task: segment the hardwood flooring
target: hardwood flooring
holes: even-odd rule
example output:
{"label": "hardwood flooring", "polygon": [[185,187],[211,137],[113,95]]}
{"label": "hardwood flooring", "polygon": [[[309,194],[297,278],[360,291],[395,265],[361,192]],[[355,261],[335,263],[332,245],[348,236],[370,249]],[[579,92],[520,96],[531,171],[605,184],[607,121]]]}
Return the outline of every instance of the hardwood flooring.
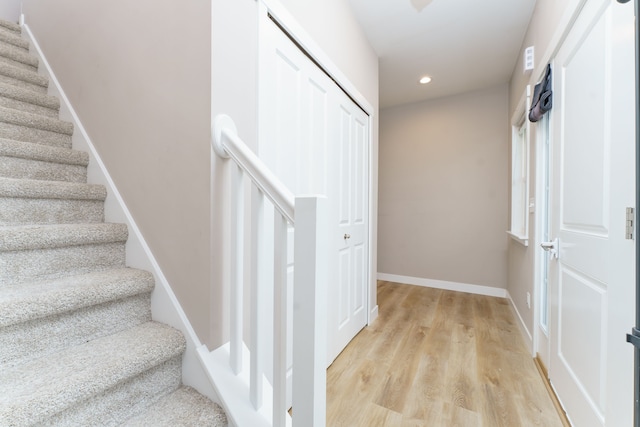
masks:
{"label": "hardwood flooring", "polygon": [[503,299],[386,282],[378,282],[379,317],[372,325],[362,330],[337,358],[327,372],[327,425],[332,427],[383,426],[418,427],[445,427],[463,426],[506,427],[529,426],[562,427],[562,423],[547,392],[545,386],[523,341],[507,300]]}

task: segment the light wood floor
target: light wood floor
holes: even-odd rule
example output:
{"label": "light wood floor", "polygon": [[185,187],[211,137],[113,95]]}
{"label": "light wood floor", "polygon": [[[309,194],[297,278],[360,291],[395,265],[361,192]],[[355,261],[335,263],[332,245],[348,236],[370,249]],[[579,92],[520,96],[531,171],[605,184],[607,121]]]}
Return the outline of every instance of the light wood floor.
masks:
{"label": "light wood floor", "polygon": [[441,427],[463,426],[506,427],[529,426],[562,427],[561,422],[530,355],[526,348],[507,301],[503,299],[379,281],[378,288],[379,317],[371,326],[363,329],[334,362],[327,372],[327,425],[350,427],[362,426]]}

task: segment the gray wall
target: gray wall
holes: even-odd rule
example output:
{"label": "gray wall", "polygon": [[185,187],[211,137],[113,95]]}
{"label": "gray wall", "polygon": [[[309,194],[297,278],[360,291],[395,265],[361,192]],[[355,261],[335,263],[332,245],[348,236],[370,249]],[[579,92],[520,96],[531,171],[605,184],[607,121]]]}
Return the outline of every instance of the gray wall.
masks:
{"label": "gray wall", "polygon": [[209,177],[210,173],[209,148],[211,25],[210,3],[194,0],[172,0],[102,1],[64,0],[58,1],[24,0],[25,21],[32,29],[59,80],[98,151],[134,218],[201,340],[211,342],[212,334],[208,327],[213,312],[208,303],[211,294],[209,264],[212,257],[209,239]]}
{"label": "gray wall", "polygon": [[500,86],[466,94],[380,110],[379,239],[378,271],[382,273],[503,288],[507,285],[508,175],[508,86]]}
{"label": "gray wall", "polygon": [[[254,0],[164,0],[109,0],[87,2],[82,0],[23,0],[26,19],[98,151],[200,339],[212,348],[222,343],[225,337],[227,297],[222,285],[228,255],[223,249],[225,208],[224,167],[218,159],[210,160],[210,117],[221,112],[231,114],[241,135],[251,147],[257,144],[257,23],[258,3]],[[309,2],[298,11],[302,25],[307,25],[314,13],[329,13],[337,16],[330,30],[339,38],[321,38],[328,29],[315,24],[312,34],[329,55],[336,56],[336,62],[373,104],[377,106],[377,59],[363,37],[351,27],[354,22],[344,0]]]}
{"label": "gray wall", "polygon": [[6,20],[8,21],[17,23],[19,19],[21,8],[21,0],[2,0],[0,3],[0,19]]}

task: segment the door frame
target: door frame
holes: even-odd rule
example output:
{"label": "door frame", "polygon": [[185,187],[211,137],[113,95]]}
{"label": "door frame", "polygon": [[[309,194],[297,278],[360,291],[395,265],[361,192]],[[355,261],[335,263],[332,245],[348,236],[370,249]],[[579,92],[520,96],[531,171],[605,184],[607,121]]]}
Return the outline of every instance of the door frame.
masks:
{"label": "door frame", "polygon": [[[539,250],[542,236],[540,232],[543,213],[540,208],[544,190],[541,185],[543,181],[545,172],[542,168],[544,159],[542,159],[543,151],[539,149],[537,129],[533,152],[536,173],[535,182],[535,232],[533,238],[533,248],[535,252],[534,258],[533,301],[532,305],[533,315],[532,333],[533,339],[531,353],[534,358],[540,349],[540,338],[539,334],[540,310],[541,280],[542,257],[547,254]],[[571,0],[560,20],[545,52],[539,58],[538,63],[530,76],[530,84],[535,85],[543,74],[546,65],[554,59],[587,1],[588,0]],[[549,117],[551,131],[553,125]]]}
{"label": "door frame", "polygon": [[378,234],[374,227],[375,223],[375,202],[377,198],[373,191],[377,188],[377,167],[374,161],[374,141],[373,137],[375,110],[372,104],[360,93],[356,87],[287,10],[279,0],[259,0],[259,21],[266,14],[270,15],[299,48],[329,76],[368,116],[368,188],[368,230],[367,279],[368,286],[366,298],[367,312],[367,325],[371,324],[376,318],[378,314],[377,297],[377,286],[375,266],[375,255],[377,251],[377,240],[373,238]]}
{"label": "door frame", "polygon": [[[546,364],[544,368],[549,369],[550,336],[548,328],[549,319],[548,288],[547,284],[547,331],[543,330],[541,323],[542,285],[543,277],[542,266],[548,254],[541,249],[540,245],[543,241],[543,226],[546,218],[547,232],[551,224],[551,207],[550,198],[545,198],[551,189],[545,189],[546,184],[551,182],[551,150],[553,126],[551,115],[547,113],[546,120],[548,131],[548,145],[545,150],[541,138],[540,129],[536,127],[535,142],[536,174],[535,180],[536,184],[535,204],[536,208],[535,215],[535,231],[533,248],[535,252],[534,259],[534,294],[533,333],[533,357],[537,357]],[[544,358],[540,357],[541,350],[545,353]],[[542,340],[546,340],[545,346],[540,345]]]}

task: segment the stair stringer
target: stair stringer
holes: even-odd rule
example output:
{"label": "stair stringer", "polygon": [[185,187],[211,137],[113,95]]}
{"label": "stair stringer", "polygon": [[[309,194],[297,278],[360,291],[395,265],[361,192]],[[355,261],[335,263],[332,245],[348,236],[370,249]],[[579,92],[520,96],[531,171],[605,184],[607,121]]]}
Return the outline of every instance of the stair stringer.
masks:
{"label": "stair stringer", "polygon": [[182,383],[190,386],[224,408],[223,402],[218,391],[210,380],[212,373],[202,358],[198,349],[204,349],[204,353],[208,352],[205,345],[201,343],[173,291],[139,229],[80,120],[54,73],[29,26],[25,21],[25,15],[21,15],[20,20],[23,30],[23,37],[30,41],[32,48],[31,53],[37,56],[40,61],[39,73],[49,78],[48,93],[60,99],[60,119],[73,123],[75,131],[72,137],[72,149],[89,152],[90,160],[87,170],[87,183],[102,184],[107,188],[107,195],[104,205],[105,222],[122,223],[126,224],[129,230],[129,236],[126,245],[126,262],[127,266],[149,271],[154,275],[156,285],[151,297],[151,307],[153,320],[167,324],[181,331],[185,336],[187,345],[182,360]]}

